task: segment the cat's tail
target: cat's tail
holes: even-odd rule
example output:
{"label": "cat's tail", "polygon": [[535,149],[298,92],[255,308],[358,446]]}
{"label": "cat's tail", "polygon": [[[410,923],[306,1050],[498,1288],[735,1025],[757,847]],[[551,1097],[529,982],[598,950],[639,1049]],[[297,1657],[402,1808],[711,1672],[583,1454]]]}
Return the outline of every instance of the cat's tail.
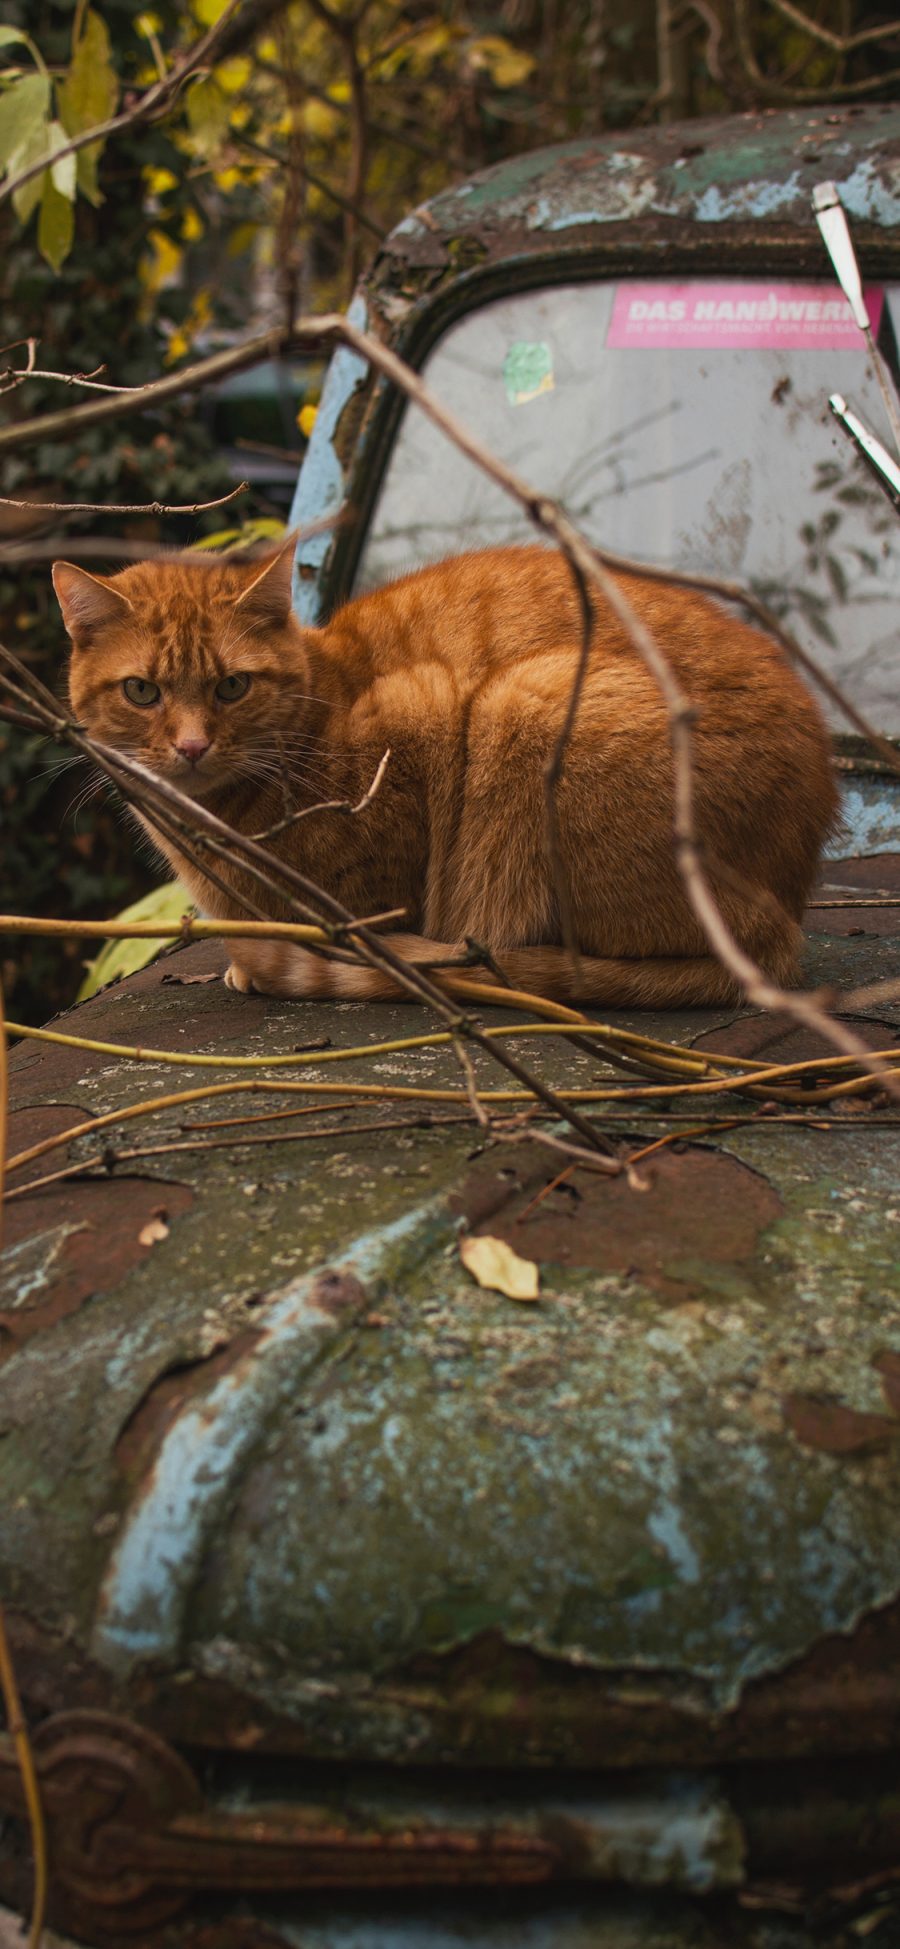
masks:
{"label": "cat's tail", "polygon": [[[742,999],[739,984],[712,955],[619,959],[580,955],[577,966],[564,948],[540,945],[497,950],[493,963],[511,988],[577,1008],[584,1005],[624,1008],[732,1007]],[[316,999],[397,999],[403,990],[391,974],[355,963],[325,960],[287,942],[234,942],[236,959],[229,971],[231,985],[283,996]],[[800,929],[785,916],[783,927],[767,929],[765,941],[746,944],[767,975],[782,987],[797,985]],[[417,935],[395,933],[380,937],[395,956],[410,965],[434,963],[460,955],[460,948],[438,943]],[[497,985],[497,975],[487,969],[461,968],[457,978],[444,969],[444,980]]]}

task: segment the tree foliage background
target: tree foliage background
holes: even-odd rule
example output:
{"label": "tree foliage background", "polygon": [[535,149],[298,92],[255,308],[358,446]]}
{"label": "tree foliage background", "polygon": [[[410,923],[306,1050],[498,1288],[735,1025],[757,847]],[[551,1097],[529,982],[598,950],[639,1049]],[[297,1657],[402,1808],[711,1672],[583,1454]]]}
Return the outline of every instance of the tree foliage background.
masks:
{"label": "tree foliage background", "polygon": [[[85,374],[135,387],[238,336],[345,302],[381,237],[417,202],[488,163],[544,143],[682,116],[822,100],[896,98],[900,84],[900,24],[874,0],[559,0],[160,0],[144,10],[133,0],[8,0],[0,38],[0,342],[0,403],[8,421],[59,408],[60,379],[18,376],[30,357],[38,373]],[[45,680],[59,689],[64,641],[48,573],[59,554],[107,569],[158,546],[265,533],[286,511],[275,477],[290,478],[315,404],[316,372],[291,372],[281,378],[282,415],[247,423],[265,479],[228,514],[63,517],[44,508],[51,501],[196,504],[229,492],[227,402],[187,400],[67,438],[58,434],[9,456],[0,477],[0,495],[39,505],[25,510],[0,503],[0,632]],[[109,800],[21,732],[0,727],[0,911],[106,915],[147,888],[154,876],[132,826]],[[17,1015],[41,1019],[72,997],[81,961],[38,943],[14,954],[8,942],[0,957]],[[169,81],[188,49],[211,30],[214,54],[177,87]],[[106,137],[65,154],[68,139],[116,119],[121,125]]]}

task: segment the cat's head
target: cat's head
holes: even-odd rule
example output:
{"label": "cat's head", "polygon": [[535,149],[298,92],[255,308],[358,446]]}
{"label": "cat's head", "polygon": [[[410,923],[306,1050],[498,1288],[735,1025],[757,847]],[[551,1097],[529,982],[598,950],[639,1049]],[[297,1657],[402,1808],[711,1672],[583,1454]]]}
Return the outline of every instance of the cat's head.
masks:
{"label": "cat's head", "polygon": [[281,749],[290,745],[303,705],[306,670],[302,632],[291,615],[291,575],[295,543],[293,536],[276,554],[249,562],[215,556],[160,557],[103,577],[63,561],[53,565],[53,582],[72,645],[68,690],[73,711],[90,735],[133,758],[194,798],[241,778],[264,782],[278,773]]}

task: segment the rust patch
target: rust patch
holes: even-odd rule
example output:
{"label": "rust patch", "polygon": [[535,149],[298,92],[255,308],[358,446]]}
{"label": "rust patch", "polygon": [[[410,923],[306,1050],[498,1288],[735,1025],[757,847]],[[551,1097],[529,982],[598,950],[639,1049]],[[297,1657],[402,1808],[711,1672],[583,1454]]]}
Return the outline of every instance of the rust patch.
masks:
{"label": "rust patch", "polygon": [[691,1275],[678,1269],[685,1264],[743,1264],[755,1255],[760,1233],[782,1214],[782,1201],[766,1179],[739,1161],[707,1147],[687,1146],[677,1153],[669,1148],[639,1166],[646,1192],[632,1191],[624,1177],[608,1179],[583,1170],[550,1193],[526,1215],[526,1208],[557,1175],[557,1166],[538,1145],[522,1145],[514,1165],[482,1167],[471,1175],[452,1204],[467,1218],[470,1230],[502,1238],[523,1256],[544,1263],[631,1274],[675,1299],[692,1290]]}
{"label": "rust patch", "polygon": [[156,1379],[126,1421],[114,1445],[115,1462],[124,1473],[140,1475],[150,1463],[170,1428],[188,1401],[194,1403],[251,1351],[263,1336],[260,1329],[244,1329],[224,1347],[207,1356],[168,1368]]}
{"label": "rust patch", "polygon": [[[838,935],[895,936],[900,930],[900,853],[886,853],[840,860],[830,859],[825,861],[812,899],[804,917],[803,926],[809,932]],[[817,895],[824,899],[845,898],[868,893],[892,893],[896,895],[896,905],[878,908],[822,908],[817,905]]]}
{"label": "rust patch", "polygon": [[900,1435],[900,1423],[882,1415],[855,1410],[832,1398],[789,1394],[782,1399],[782,1412],[787,1425],[803,1445],[836,1456],[857,1456],[883,1449]]}
{"label": "rust patch", "polygon": [[169,1223],[191,1207],[195,1195],[187,1185],[158,1178],[121,1177],[105,1180],[68,1180],[7,1206],[7,1247],[47,1235],[47,1255],[43,1279],[24,1304],[0,1312],[0,1344],[9,1352],[43,1330],[77,1311],[85,1300],[111,1290],[152,1251],[158,1254],[172,1249],[171,1238],[143,1245],[139,1233],[164,1210]]}
{"label": "rust patch", "polygon": [[364,1288],[354,1275],[343,1271],[325,1270],[314,1282],[310,1296],[311,1304],[319,1310],[335,1318],[340,1318],[347,1310],[368,1302],[368,1296]]}
{"label": "rust patch", "polygon": [[873,1356],[872,1365],[879,1374],[886,1402],[895,1415],[900,1416],[900,1353],[894,1350],[884,1350]]}
{"label": "rust patch", "polygon": [[[12,1157],[51,1136],[56,1136],[89,1120],[93,1112],[81,1106],[53,1101],[15,1110],[10,1114],[8,1129],[8,1155]],[[52,1153],[47,1157],[39,1158],[15,1173],[10,1182],[10,1188],[27,1183],[57,1167],[66,1157]],[[16,1207],[12,1204],[9,1208],[10,1223],[8,1236],[12,1236]]]}
{"label": "rust patch", "polygon": [[[233,995],[220,980],[195,988],[190,1009],[164,978],[177,975],[179,981],[223,974],[227,958],[225,942],[204,941],[178,949],[128,979],[127,984],[115,984],[66,1014],[57,1026],[95,1040],[127,1045],[146,1045],[179,1052],[244,1039],[264,1026],[267,1008],[266,997]],[[29,1089],[39,1089],[44,1078],[51,1078],[53,1091],[66,1090],[89,1073],[109,1063],[110,1058],[91,1051],[23,1040],[10,1049],[10,1082],[27,1073]],[[147,1008],[147,1002],[169,1004]]]}
{"label": "rust patch", "polygon": [[[733,1022],[700,1034],[691,1045],[696,1049],[757,1059],[763,1064],[802,1061],[834,1056],[833,1046],[823,1037],[804,1027],[786,1025],[782,1018],[767,1014],[744,1016]],[[873,1020],[869,1017],[838,1015],[835,1019],[847,1025],[869,1049],[900,1048],[900,1037],[896,1025]],[[807,1073],[810,1089],[815,1086],[814,1071]],[[802,1088],[804,1080],[802,1076],[798,1081]]]}
{"label": "rust patch", "polygon": [[242,1919],[223,1918],[212,1923],[189,1929],[179,1937],[179,1949],[288,1949],[288,1938],[283,1934],[274,1932],[254,1919]]}

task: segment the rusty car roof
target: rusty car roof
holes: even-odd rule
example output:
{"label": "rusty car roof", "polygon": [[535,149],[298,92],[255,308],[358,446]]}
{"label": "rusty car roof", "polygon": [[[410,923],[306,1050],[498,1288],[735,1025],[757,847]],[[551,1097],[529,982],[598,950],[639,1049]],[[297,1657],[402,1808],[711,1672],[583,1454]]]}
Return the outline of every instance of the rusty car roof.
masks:
{"label": "rusty car roof", "polygon": [[[854,240],[865,277],[897,275],[900,250],[900,107],[881,104],[768,110],[648,128],[531,151],[482,172],[417,208],[390,233],[358,287],[348,315],[417,366],[459,313],[499,293],[557,279],[703,272],[823,275],[829,266],[811,211],[812,189],[824,179],[833,180],[852,223]],[[393,388],[373,375],[356,352],[340,347],[330,362],[318,416],[298,483],[290,521],[301,530],[353,505],[355,521],[302,539],[298,552],[296,599],[301,618],[312,623],[348,593],[359,550],[402,404]]]}

